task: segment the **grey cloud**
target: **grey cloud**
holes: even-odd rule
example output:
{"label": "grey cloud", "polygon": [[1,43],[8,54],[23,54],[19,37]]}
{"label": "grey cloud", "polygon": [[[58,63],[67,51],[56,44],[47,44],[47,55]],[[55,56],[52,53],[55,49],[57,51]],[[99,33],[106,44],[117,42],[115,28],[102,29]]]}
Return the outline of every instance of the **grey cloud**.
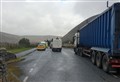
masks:
{"label": "grey cloud", "polygon": [[2,31],[1,24],[1,19],[2,21],[1,16],[1,1],[0,3],[0,31]]}
{"label": "grey cloud", "polygon": [[[6,2],[4,3],[3,1],[2,15],[3,13],[2,19],[3,17],[2,23],[3,21],[3,28],[2,28],[4,32],[20,35],[62,35],[62,36],[64,35],[73,28],[81,22],[87,18],[96,14],[100,13],[104,10],[106,9],[106,3],[104,2],[68,2],[48,2],[38,2],[32,3],[26,2],[28,3],[20,2]],[[16,1],[20,1],[18,0],[13,0]],[[70,0],[65,0],[68,1]],[[84,0],[87,1],[89,0]],[[110,3],[111,4],[114,2]],[[26,0],[28,1],[30,0]],[[55,0],[57,1],[59,0]],[[103,0],[105,1],[107,0]]]}
{"label": "grey cloud", "polygon": [[[26,35],[31,34],[31,35],[35,34],[35,35],[40,34],[44,34],[50,35],[48,34],[57,35],[63,35],[65,34],[76,25],[82,21],[83,19],[83,18],[77,15],[73,15],[75,14],[71,11],[73,11],[72,9],[74,4],[72,3],[44,3],[40,2],[42,3],[3,3],[3,12],[2,10],[3,16],[3,31],[14,34],[22,35]],[[78,20],[76,21],[71,21],[73,20]]]}
{"label": "grey cloud", "polygon": [[4,1],[120,1],[118,0],[1,0]]}
{"label": "grey cloud", "polygon": [[[4,1],[12,1],[10,2],[15,1],[60,1],[58,0],[1,0]],[[59,0],[62,1],[64,0]]]}
{"label": "grey cloud", "polygon": [[[102,13],[106,8],[107,10],[106,1],[107,0],[101,0],[105,2],[82,2],[76,3],[75,8],[74,6],[75,12],[76,14],[80,14],[82,17],[87,18],[88,18],[94,15]],[[110,6],[114,3],[118,1],[119,0],[114,1],[116,0],[112,1],[114,0],[110,0],[109,5]],[[98,1],[100,0],[96,0]],[[89,1],[90,1],[91,0],[89,0]]]}

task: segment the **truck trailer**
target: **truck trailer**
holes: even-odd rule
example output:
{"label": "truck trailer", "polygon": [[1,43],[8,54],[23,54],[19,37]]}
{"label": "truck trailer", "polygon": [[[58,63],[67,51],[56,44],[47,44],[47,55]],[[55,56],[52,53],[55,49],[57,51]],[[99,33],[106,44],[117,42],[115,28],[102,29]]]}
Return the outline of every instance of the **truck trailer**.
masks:
{"label": "truck trailer", "polygon": [[94,19],[90,21],[90,22],[82,27],[75,33],[74,40],[74,50],[75,54],[82,56],[82,57],[86,55],[90,57],[91,58],[91,62],[97,66],[97,67],[102,68],[105,72],[109,72],[113,69],[120,69],[120,3],[114,3],[114,4],[98,16]]}

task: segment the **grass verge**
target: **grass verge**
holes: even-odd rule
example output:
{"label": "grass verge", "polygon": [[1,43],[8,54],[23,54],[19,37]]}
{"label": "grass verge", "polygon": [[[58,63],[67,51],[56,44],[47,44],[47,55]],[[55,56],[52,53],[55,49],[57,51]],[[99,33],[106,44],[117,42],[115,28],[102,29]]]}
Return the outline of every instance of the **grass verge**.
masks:
{"label": "grass verge", "polygon": [[17,67],[16,63],[10,63],[12,64],[8,64],[8,73],[7,78],[9,82],[21,82],[23,81],[20,81],[19,77],[22,75],[22,72],[19,67]]}
{"label": "grass verge", "polygon": [[23,57],[15,58],[17,59],[10,60],[6,62],[8,64],[17,62],[21,61],[25,59],[24,55]]}
{"label": "grass verge", "polygon": [[[7,64],[7,80],[10,82],[23,82],[21,81],[20,81],[19,77],[23,74],[22,73],[21,69],[17,66],[17,62],[19,62],[25,59],[25,56],[27,56],[27,54],[21,57],[19,57],[15,59],[10,60],[6,62]],[[11,49],[7,51],[13,53],[15,54],[23,51],[25,51],[33,48],[18,48],[16,49]],[[0,80],[0,82],[1,82],[1,81]]]}
{"label": "grass verge", "polygon": [[23,51],[25,51],[33,48],[29,47],[27,48],[23,47],[21,48],[11,49],[7,51],[13,53],[15,54]]}
{"label": "grass verge", "polygon": [[20,57],[12,60],[10,60],[6,62],[7,64],[7,80],[10,82],[22,82],[19,78],[22,74],[22,73],[21,69],[17,66],[17,62],[19,62],[25,59],[25,57]]}
{"label": "grass verge", "polygon": [[21,69],[17,66],[17,62],[19,62],[25,59],[25,56],[17,58],[16,59],[10,60],[6,62],[7,64],[7,69],[8,67],[7,73],[8,71],[7,80],[10,82],[22,82],[19,78],[22,74],[22,73]]}

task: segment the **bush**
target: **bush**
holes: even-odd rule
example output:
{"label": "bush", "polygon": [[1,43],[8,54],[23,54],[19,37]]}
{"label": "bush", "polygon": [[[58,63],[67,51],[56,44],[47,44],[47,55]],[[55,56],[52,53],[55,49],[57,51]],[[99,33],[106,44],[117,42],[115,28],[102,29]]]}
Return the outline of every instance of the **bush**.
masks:
{"label": "bush", "polygon": [[19,41],[19,45],[23,47],[29,47],[30,46],[30,42],[29,39],[25,38],[23,38]]}

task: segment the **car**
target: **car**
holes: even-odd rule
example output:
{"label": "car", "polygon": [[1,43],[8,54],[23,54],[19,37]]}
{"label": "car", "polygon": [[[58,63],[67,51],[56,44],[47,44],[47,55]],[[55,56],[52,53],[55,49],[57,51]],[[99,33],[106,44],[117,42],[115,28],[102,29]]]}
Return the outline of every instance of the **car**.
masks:
{"label": "car", "polygon": [[48,43],[44,41],[41,41],[40,43],[45,45],[46,48],[48,48]]}
{"label": "car", "polygon": [[38,52],[39,51],[41,50],[45,51],[46,49],[46,44],[44,43],[39,43],[37,47]]}

